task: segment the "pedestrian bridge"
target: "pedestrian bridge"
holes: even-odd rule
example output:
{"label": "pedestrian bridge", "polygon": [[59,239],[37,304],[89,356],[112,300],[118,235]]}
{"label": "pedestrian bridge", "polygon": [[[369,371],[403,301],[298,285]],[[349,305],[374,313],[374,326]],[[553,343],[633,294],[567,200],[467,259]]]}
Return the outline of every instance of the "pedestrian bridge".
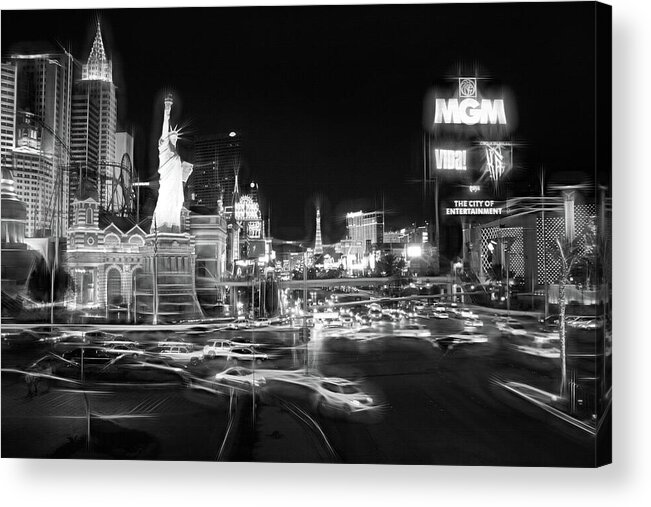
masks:
{"label": "pedestrian bridge", "polygon": [[[371,287],[391,284],[405,279],[385,278],[387,277],[363,278],[359,277],[357,278],[310,279],[306,280],[292,280],[278,281],[278,285],[282,289],[324,288],[331,287]],[[438,277],[420,277],[411,279],[411,282],[420,285],[426,285],[426,284],[449,287],[453,282],[453,278],[440,276]],[[250,287],[260,281],[256,279],[244,280],[222,281],[211,283],[211,287]]]}

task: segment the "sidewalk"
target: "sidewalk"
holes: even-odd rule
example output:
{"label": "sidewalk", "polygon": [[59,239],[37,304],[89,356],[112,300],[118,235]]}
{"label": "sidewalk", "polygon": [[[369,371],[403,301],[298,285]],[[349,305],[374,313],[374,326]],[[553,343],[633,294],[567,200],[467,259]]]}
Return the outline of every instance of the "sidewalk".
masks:
{"label": "sidewalk", "polygon": [[50,390],[32,398],[27,397],[27,385],[3,375],[2,392],[2,456],[31,458],[205,460],[214,460],[226,427],[226,404],[222,398],[192,390],[176,389],[171,390],[140,388],[98,391],[85,391],[58,388]]}

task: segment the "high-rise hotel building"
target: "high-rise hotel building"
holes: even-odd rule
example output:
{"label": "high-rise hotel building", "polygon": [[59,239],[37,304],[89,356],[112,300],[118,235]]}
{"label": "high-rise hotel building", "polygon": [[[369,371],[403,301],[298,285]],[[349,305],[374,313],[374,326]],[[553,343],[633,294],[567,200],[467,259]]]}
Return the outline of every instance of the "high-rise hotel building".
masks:
{"label": "high-rise hotel building", "polygon": [[[70,150],[71,103],[73,79],[73,60],[70,54],[61,50],[39,47],[14,48],[2,64],[2,116],[3,128],[2,147],[3,163],[10,167],[15,181],[16,192],[27,208],[26,237],[55,235],[64,236],[67,229]],[[11,116],[14,123],[14,147],[10,149],[11,138],[10,133]],[[15,107],[15,114],[10,110]],[[11,75],[15,70],[15,78]]]}
{"label": "high-rise hotel building", "polygon": [[237,178],[242,160],[242,138],[240,134],[235,132],[231,133],[197,137],[194,141],[194,167],[193,172],[188,182],[189,198],[196,204],[216,209],[221,195],[223,200],[223,204],[227,211],[232,209]]}
{"label": "high-rise hotel building", "polygon": [[380,211],[364,212],[359,211],[347,213],[346,215],[347,233],[348,239],[359,242],[367,248],[374,244],[383,243],[384,225],[384,213]]}
{"label": "high-rise hotel building", "polygon": [[12,152],[15,147],[16,93],[16,87],[17,75],[15,62],[9,60],[2,62],[1,67],[0,96],[0,154],[2,167],[9,169],[12,167]]}

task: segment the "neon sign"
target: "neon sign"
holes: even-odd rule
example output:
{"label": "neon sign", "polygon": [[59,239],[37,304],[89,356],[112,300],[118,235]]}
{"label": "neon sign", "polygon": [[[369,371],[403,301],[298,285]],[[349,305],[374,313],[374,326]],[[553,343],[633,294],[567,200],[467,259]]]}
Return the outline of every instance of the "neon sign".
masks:
{"label": "neon sign", "polygon": [[249,238],[260,238],[261,236],[261,221],[249,221],[251,222],[247,222],[247,234]]}
{"label": "neon sign", "polygon": [[445,208],[445,215],[501,215],[505,213],[501,203],[491,200],[453,200],[453,207],[449,207]]}
{"label": "neon sign", "polygon": [[259,220],[260,216],[259,206],[249,195],[241,196],[239,201],[235,203],[235,217],[237,221],[244,221]]}
{"label": "neon sign", "polygon": [[497,182],[501,178],[503,174],[511,168],[512,164],[512,144],[503,142],[481,142],[480,144],[484,147],[485,161],[485,171],[489,176],[492,181]]}
{"label": "neon sign", "polygon": [[434,149],[435,155],[436,168],[439,170],[450,170],[467,171],[467,154],[466,150],[458,150]]}
{"label": "neon sign", "polygon": [[482,98],[481,102],[473,98],[462,99],[460,103],[458,99],[441,99],[437,98],[435,102],[435,114],[434,123],[475,125],[478,124],[507,124],[504,105],[504,101],[500,99],[491,100]]}

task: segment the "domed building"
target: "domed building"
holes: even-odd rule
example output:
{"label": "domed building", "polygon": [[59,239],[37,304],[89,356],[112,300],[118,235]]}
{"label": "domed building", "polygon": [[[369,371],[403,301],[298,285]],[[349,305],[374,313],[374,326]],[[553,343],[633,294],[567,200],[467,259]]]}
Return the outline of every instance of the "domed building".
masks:
{"label": "domed building", "polygon": [[4,302],[4,294],[14,297],[22,292],[38,254],[34,251],[29,249],[25,242],[25,233],[27,218],[27,210],[25,205],[18,197],[15,190],[15,183],[11,171],[3,166],[1,184],[1,282]]}

